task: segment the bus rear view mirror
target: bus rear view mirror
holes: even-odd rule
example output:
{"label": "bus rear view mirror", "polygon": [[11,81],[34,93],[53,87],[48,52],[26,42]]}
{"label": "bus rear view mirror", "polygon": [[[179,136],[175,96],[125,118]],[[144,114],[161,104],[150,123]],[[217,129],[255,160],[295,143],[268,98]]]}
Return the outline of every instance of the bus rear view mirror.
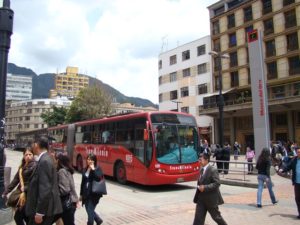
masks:
{"label": "bus rear view mirror", "polygon": [[143,136],[144,141],[148,141],[149,139],[149,131],[146,129],[144,129],[144,138]]}

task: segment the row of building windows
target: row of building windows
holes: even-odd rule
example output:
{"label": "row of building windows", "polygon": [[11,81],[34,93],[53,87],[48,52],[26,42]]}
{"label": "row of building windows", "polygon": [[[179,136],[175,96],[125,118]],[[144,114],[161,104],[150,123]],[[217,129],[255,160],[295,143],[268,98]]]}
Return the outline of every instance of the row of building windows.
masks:
{"label": "row of building windows", "polygon": [[[198,89],[196,90],[198,95],[204,94],[208,93],[208,84],[206,83],[202,84],[199,84],[196,88]],[[181,98],[189,96],[189,87],[185,86],[187,87],[184,87],[180,88],[180,96]],[[178,99],[178,90],[174,90],[169,92],[170,97],[169,95],[170,100],[174,100]],[[161,93],[159,96],[159,102],[161,102],[163,101],[162,97],[163,97]]]}
{"label": "row of building windows", "polygon": [[[204,63],[197,65],[197,75],[202,74],[207,72],[207,66],[208,64],[207,63]],[[178,72],[173,72],[169,74],[169,82],[174,82],[178,80],[177,73]],[[187,77],[191,76],[191,68],[187,68],[182,70],[182,75],[183,77]],[[161,75],[159,78],[159,84],[160,86],[163,82],[163,78]]]}
{"label": "row of building windows", "polygon": [[[205,55],[206,53],[206,46],[204,45],[202,45],[197,47],[197,56]],[[191,56],[190,55],[190,50],[187,50],[182,52],[182,61],[184,61],[189,60]],[[177,63],[177,55],[173,55],[169,57],[169,65],[173,65]],[[159,69],[162,69],[162,60],[159,60]]]}

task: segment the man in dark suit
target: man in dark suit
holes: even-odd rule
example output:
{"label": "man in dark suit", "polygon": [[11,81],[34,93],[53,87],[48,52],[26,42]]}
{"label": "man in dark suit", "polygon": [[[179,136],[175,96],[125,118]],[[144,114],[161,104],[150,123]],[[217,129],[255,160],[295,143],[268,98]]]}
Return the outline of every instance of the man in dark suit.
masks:
{"label": "man in dark suit", "polygon": [[32,146],[34,154],[37,158],[37,166],[35,171],[32,176],[28,189],[26,207],[26,213],[29,218],[29,224],[32,225],[39,224],[44,225],[48,225],[53,224],[54,216],[58,214],[62,213],[62,209],[61,202],[59,195],[57,180],[57,174],[53,159],[47,151],[48,149],[48,139],[45,137],[40,137]]}
{"label": "man in dark suit", "polygon": [[219,205],[224,203],[223,199],[219,190],[220,183],[219,176],[217,169],[210,165],[209,166],[210,154],[202,154],[199,159],[201,167],[200,174],[197,184],[197,189],[194,198],[194,203],[196,203],[196,208],[194,220],[193,225],[204,225],[206,214],[208,210],[212,218],[217,224],[222,225],[228,225],[222,217],[220,212],[218,206]]}

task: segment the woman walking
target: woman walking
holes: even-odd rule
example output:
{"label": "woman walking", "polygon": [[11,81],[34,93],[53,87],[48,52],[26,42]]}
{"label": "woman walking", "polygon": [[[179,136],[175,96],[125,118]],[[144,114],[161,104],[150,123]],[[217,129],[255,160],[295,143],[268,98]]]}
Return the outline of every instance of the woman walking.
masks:
{"label": "woman walking", "polygon": [[[22,193],[18,203],[15,207],[15,211],[14,218],[16,224],[19,225],[23,225],[28,223],[29,221],[28,217],[26,217],[25,213],[26,195],[29,182],[30,179],[36,167],[36,163],[33,159],[33,150],[30,148],[26,148],[23,152],[23,156],[20,167],[19,167],[18,171],[15,175],[14,178],[8,186],[6,192],[5,190],[2,196],[4,197],[13,190],[14,190],[16,186],[20,191]],[[24,200],[21,203],[20,199]]]}
{"label": "woman walking", "polygon": [[102,196],[103,195],[99,194],[92,193],[92,184],[93,180],[98,181],[99,181],[104,178],[103,177],[103,173],[100,167],[97,166],[97,159],[95,155],[91,153],[91,154],[88,155],[86,164],[88,165],[82,175],[82,179],[80,193],[80,198],[82,202],[83,205],[85,205],[86,211],[88,216],[88,220],[87,225],[93,225],[95,220],[97,225],[99,225],[103,223],[103,221],[100,217],[95,211],[95,209],[99,201]]}
{"label": "woman walking", "polygon": [[268,189],[271,200],[273,204],[276,204],[278,202],[275,197],[275,195],[272,188],[272,183],[270,175],[271,159],[270,154],[270,150],[267,148],[263,148],[263,149],[257,161],[256,168],[258,171],[258,182],[257,201],[257,207],[260,208],[262,207],[262,194],[265,182]]}
{"label": "woman walking", "polygon": [[253,170],[253,159],[255,155],[254,149],[253,151],[250,147],[247,147],[246,153],[245,157],[248,163],[248,174],[252,174]]}
{"label": "woman walking", "polygon": [[58,180],[58,183],[61,200],[62,200],[63,212],[61,215],[62,220],[65,225],[74,225],[75,223],[75,219],[74,214],[75,216],[76,207],[79,206],[79,200],[75,188],[73,176],[74,171],[73,167],[72,167],[68,156],[62,154],[58,154],[57,157]]}

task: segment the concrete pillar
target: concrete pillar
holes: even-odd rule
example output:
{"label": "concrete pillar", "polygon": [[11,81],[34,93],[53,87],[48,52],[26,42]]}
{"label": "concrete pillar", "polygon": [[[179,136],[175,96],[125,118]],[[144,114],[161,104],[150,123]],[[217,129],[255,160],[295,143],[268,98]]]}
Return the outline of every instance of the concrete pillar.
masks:
{"label": "concrete pillar", "polygon": [[288,139],[293,140],[291,141],[295,141],[295,134],[294,123],[295,125],[294,117],[294,113],[293,111],[289,111],[287,112],[288,124]]}

